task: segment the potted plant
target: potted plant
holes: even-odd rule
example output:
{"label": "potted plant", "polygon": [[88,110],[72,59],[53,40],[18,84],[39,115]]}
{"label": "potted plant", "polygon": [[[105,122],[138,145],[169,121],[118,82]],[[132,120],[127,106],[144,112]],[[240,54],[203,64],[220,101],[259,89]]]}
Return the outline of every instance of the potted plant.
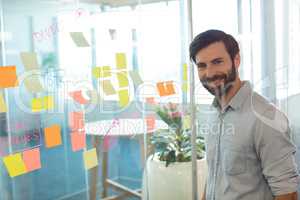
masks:
{"label": "potted plant", "polygon": [[[143,199],[148,200],[163,200],[167,199],[178,200],[186,199],[187,200],[192,199],[192,174],[191,161],[192,157],[191,136],[191,130],[189,126],[189,121],[187,115],[179,111],[178,107],[174,104],[170,103],[164,106],[156,108],[156,113],[162,121],[163,121],[168,125],[168,129],[162,129],[158,130],[152,135],[150,140],[154,147],[154,154],[148,158],[144,173],[143,182]],[[200,196],[203,191],[207,170],[206,162],[204,158],[205,154],[204,138],[201,136],[197,136],[196,145],[198,176],[198,191]]]}

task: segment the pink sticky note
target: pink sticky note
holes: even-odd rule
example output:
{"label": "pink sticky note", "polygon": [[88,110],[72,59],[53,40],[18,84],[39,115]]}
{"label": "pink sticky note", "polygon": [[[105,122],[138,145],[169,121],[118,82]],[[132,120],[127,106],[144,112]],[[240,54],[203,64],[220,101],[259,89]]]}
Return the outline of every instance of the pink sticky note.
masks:
{"label": "pink sticky note", "polygon": [[147,97],[146,99],[146,103],[151,104],[149,105],[154,105],[155,103],[155,98],[153,97]]}
{"label": "pink sticky note", "polygon": [[74,91],[69,93],[70,96],[77,102],[81,104],[87,104],[88,102],[88,100],[87,100],[83,97],[82,92],[81,90],[77,91]]}
{"label": "pink sticky note", "polygon": [[151,115],[146,117],[147,132],[153,132],[155,128],[155,117]]}
{"label": "pink sticky note", "polygon": [[33,149],[27,150],[23,152],[23,158],[26,168],[28,172],[36,170],[41,168],[40,153],[40,152],[39,148],[37,148]]}
{"label": "pink sticky note", "polygon": [[75,131],[77,132],[72,132],[71,135],[72,150],[75,152],[76,151],[78,151],[85,148],[86,146],[86,135],[84,131]]}
{"label": "pink sticky note", "polygon": [[116,136],[106,135],[104,136],[103,145],[103,151],[106,152],[110,150],[108,149],[110,149],[116,144],[117,140]]}
{"label": "pink sticky note", "polygon": [[69,125],[71,129],[72,130],[76,130],[83,129],[84,127],[84,116],[83,112],[70,112],[69,115]]}

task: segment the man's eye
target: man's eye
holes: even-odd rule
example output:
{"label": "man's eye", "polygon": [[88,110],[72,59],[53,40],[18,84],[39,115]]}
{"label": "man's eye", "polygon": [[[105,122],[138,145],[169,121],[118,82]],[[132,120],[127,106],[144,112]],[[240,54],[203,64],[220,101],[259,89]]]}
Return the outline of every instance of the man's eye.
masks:
{"label": "man's eye", "polygon": [[198,66],[198,69],[204,69],[206,66],[206,64],[202,63],[200,63],[196,66]]}
{"label": "man's eye", "polygon": [[221,60],[215,60],[217,61],[213,61],[213,64],[219,65],[217,64],[222,64],[224,62]]}

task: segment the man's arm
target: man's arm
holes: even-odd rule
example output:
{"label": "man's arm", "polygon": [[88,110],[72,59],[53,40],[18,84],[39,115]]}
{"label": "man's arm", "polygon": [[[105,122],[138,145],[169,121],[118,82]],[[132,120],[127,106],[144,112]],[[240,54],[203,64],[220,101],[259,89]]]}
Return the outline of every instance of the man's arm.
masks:
{"label": "man's arm", "polygon": [[293,193],[288,194],[277,196],[276,196],[274,200],[297,200],[297,198],[298,200],[297,195],[298,197],[297,192],[295,192]]}

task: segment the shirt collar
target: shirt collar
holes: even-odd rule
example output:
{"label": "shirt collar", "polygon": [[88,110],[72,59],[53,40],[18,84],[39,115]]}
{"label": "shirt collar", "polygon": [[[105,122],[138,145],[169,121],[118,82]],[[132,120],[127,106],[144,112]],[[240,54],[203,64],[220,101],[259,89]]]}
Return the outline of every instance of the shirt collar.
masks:
{"label": "shirt collar", "polygon": [[[234,110],[241,108],[242,105],[245,101],[248,96],[251,92],[252,91],[252,87],[249,81],[243,81],[242,84],[241,88],[238,91],[232,98],[228,104],[224,109],[226,111],[229,107],[233,109]],[[216,108],[220,109],[220,107],[219,103],[215,97],[212,103],[212,106]]]}

